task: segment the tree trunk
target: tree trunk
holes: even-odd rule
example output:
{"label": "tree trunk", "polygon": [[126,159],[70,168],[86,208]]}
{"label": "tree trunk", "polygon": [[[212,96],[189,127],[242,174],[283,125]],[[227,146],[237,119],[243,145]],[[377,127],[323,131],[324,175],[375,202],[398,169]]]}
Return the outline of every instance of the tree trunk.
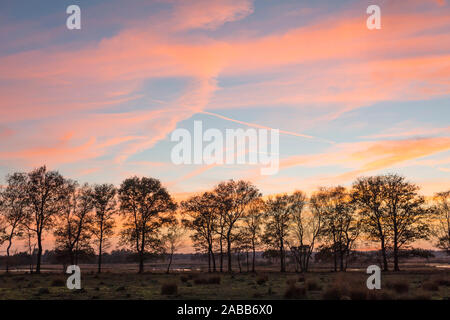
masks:
{"label": "tree trunk", "polygon": [[224,236],[220,235],[220,272],[223,272],[223,237]]}
{"label": "tree trunk", "polygon": [[240,258],[240,252],[237,252],[237,257],[239,270],[240,274],[242,272]]}
{"label": "tree trunk", "polygon": [[103,228],[101,227],[99,243],[99,248],[98,265],[98,273],[101,273],[102,255],[102,250],[103,234]]}
{"label": "tree trunk", "polygon": [[141,274],[144,272],[144,254],[141,250],[139,253],[139,268],[138,273]]}
{"label": "tree trunk", "polygon": [[305,266],[303,272],[308,272],[310,258],[312,254],[313,249],[313,245],[311,245],[307,250],[307,256],[305,258]]}
{"label": "tree trunk", "polygon": [[167,269],[166,273],[169,274],[170,270],[170,268],[172,261],[173,255],[173,251],[170,255],[169,263]]}
{"label": "tree trunk", "polygon": [[232,261],[231,244],[231,229],[227,234],[227,254],[228,272],[232,272]]}
{"label": "tree trunk", "polygon": [[254,239],[252,239],[252,255],[253,253],[252,258],[252,271],[254,274],[255,270],[255,258],[256,254],[255,243]]}
{"label": "tree trunk", "polygon": [[139,254],[140,254],[139,269],[138,273],[141,274],[144,272],[144,264],[145,246],[145,236],[144,227],[142,227],[142,233],[141,244],[141,248]]}
{"label": "tree trunk", "polygon": [[337,272],[337,254],[336,245],[334,245],[333,251],[334,255],[333,253],[334,257],[334,271]]}
{"label": "tree trunk", "polygon": [[216,272],[217,271],[216,266],[216,264],[214,252],[211,248],[211,254],[213,265],[213,272]]}
{"label": "tree trunk", "polygon": [[394,224],[394,253],[393,251],[394,257],[394,271],[400,271],[398,261],[398,233],[397,226],[398,225]]}
{"label": "tree trunk", "polygon": [[247,248],[246,251],[246,260],[247,268],[247,272],[249,272],[249,253]]}
{"label": "tree trunk", "polygon": [[386,251],[385,242],[385,240],[383,236],[381,239],[381,247],[383,262],[383,271],[388,271],[388,264]]}
{"label": "tree trunk", "polygon": [[74,265],[75,263],[75,258],[74,253],[72,248],[69,252],[70,262],[71,265]]}
{"label": "tree trunk", "polygon": [[37,255],[36,272],[38,274],[40,274],[41,269],[41,265],[42,249],[42,243],[41,234],[39,231],[37,234],[38,250]]}
{"label": "tree trunk", "polygon": [[399,267],[398,258],[398,245],[396,237],[394,239],[394,253],[393,251],[394,257],[394,271],[400,271]]}
{"label": "tree trunk", "polygon": [[208,250],[208,273],[211,273],[211,251],[209,247]]}
{"label": "tree trunk", "polygon": [[6,268],[6,273],[10,272],[9,271],[9,266],[10,254],[10,250],[12,243],[12,237],[9,238],[9,243],[6,251],[7,251]]}

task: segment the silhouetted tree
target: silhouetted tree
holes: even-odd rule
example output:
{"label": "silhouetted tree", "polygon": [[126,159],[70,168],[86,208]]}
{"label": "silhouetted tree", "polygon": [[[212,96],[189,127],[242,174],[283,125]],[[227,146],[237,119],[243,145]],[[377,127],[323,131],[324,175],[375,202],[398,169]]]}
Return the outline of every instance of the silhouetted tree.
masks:
{"label": "silhouetted tree", "polygon": [[233,231],[237,221],[243,218],[247,205],[255,199],[261,196],[259,190],[252,184],[250,182],[229,180],[229,181],[220,183],[215,189],[214,192],[218,201],[218,205],[221,211],[221,215],[223,219],[225,227],[225,237],[227,244],[228,272],[232,272],[232,251]]}
{"label": "silhouetted tree", "polygon": [[210,192],[206,192],[199,196],[194,196],[185,201],[181,201],[181,206],[182,212],[185,217],[182,221],[186,228],[192,230],[194,233],[190,236],[194,244],[195,248],[202,252],[207,252],[208,256],[208,271],[211,272],[211,261],[212,263],[212,271],[216,272],[216,262],[213,249],[214,233],[217,227],[217,222],[219,218],[220,212],[218,212],[214,195]]}
{"label": "silhouetted tree", "polygon": [[305,212],[304,207],[306,206],[307,200],[306,195],[298,190],[294,195],[297,199],[296,202],[298,203],[297,208],[293,213],[292,222],[293,235],[294,239],[291,246],[291,252],[301,272],[307,272],[309,267],[309,263],[317,241],[322,230],[323,224],[323,212],[316,205],[314,199],[311,200],[309,212]]}
{"label": "silhouetted tree", "polygon": [[27,193],[27,175],[24,173],[14,173],[6,177],[7,184],[6,188],[0,192],[0,212],[2,216],[4,224],[3,233],[5,234],[0,234],[0,242],[9,241],[6,250],[7,255],[6,262],[6,272],[9,272],[10,251],[14,237],[20,238],[23,234],[24,229],[24,225],[29,217],[28,212],[28,205],[29,205]]}
{"label": "silhouetted tree", "polygon": [[95,215],[93,216],[92,231],[96,238],[98,245],[98,273],[101,273],[102,257],[103,250],[108,246],[108,239],[114,234],[113,230],[115,223],[114,216],[116,212],[116,197],[117,191],[113,184],[103,184],[99,185],[94,185],[92,194],[93,206],[95,210]]}
{"label": "silhouetted tree", "polygon": [[249,203],[248,210],[243,221],[243,225],[242,227],[243,231],[247,236],[249,240],[251,245],[252,255],[252,272],[255,272],[256,248],[260,242],[262,222],[265,210],[265,202],[260,198],[258,198]]}
{"label": "silhouetted tree", "polygon": [[447,252],[447,254],[450,254],[450,190],[444,192],[436,193],[434,197],[435,204],[434,211],[437,221],[435,232],[438,240],[437,246]]}
{"label": "silhouetted tree", "polygon": [[182,242],[183,230],[177,220],[174,220],[171,224],[167,229],[167,231],[163,234],[161,242],[162,242],[163,251],[169,258],[169,260],[166,272],[167,274],[170,272],[170,268],[172,263],[174,253],[180,248]]}
{"label": "silhouetted tree", "polygon": [[407,182],[405,178],[394,174],[384,175],[384,189],[386,199],[387,213],[386,220],[388,228],[393,240],[394,271],[399,271],[398,253],[400,248],[418,239],[428,239],[430,232],[430,228],[427,221],[430,211],[424,207],[425,201],[423,196],[418,195],[417,191],[419,190],[418,186],[411,183]]}
{"label": "silhouetted tree", "polygon": [[249,252],[252,248],[251,243],[251,234],[248,232],[249,231],[241,226],[237,229],[238,231],[233,236],[233,242],[235,243],[234,248],[234,250],[236,254],[238,262],[239,272],[242,272],[242,268],[241,259],[242,253],[245,253],[246,259],[246,264],[247,272],[251,271],[250,270],[249,263]]}
{"label": "silhouetted tree", "polygon": [[387,223],[387,211],[385,189],[385,180],[383,176],[376,176],[374,177],[366,177],[357,179],[353,184],[352,192],[352,198],[360,213],[362,218],[362,230],[368,237],[371,240],[379,241],[380,243],[383,262],[383,270],[388,272],[388,265],[386,249],[387,248],[389,239]]}
{"label": "silhouetted tree", "polygon": [[94,207],[92,188],[86,184],[80,187],[75,181],[67,180],[67,193],[64,201],[64,205],[56,227],[54,233],[57,250],[62,259],[65,255],[69,260],[71,265],[78,264],[78,257],[80,252],[88,252],[92,251],[90,244],[90,237],[92,229],[92,211]]}
{"label": "silhouetted tree", "polygon": [[49,231],[53,227],[55,217],[61,213],[66,192],[66,187],[65,178],[56,171],[47,171],[46,167],[43,166],[28,173],[26,190],[28,199],[30,206],[31,216],[26,227],[35,232],[38,247],[37,252],[36,273],[40,273],[42,252],[42,239],[44,231]]}
{"label": "silhouetted tree", "polygon": [[334,255],[334,270],[337,271],[337,264],[339,259],[339,267],[340,271],[345,271],[347,266],[347,261],[353,246],[360,232],[360,221],[355,211],[355,207],[352,202],[349,194],[343,186],[329,188],[322,188],[311,197],[311,202],[315,203],[315,207],[323,212],[323,225],[321,237],[328,246],[332,248]]}
{"label": "silhouetted tree", "polygon": [[270,248],[279,250],[280,264],[280,272],[286,272],[286,254],[285,249],[287,244],[286,242],[289,235],[294,211],[297,210],[299,205],[303,206],[303,203],[301,204],[297,202],[297,197],[293,195],[292,196],[286,194],[282,195],[278,195],[274,197],[270,197],[266,202],[266,207],[265,217],[266,221],[264,234],[262,238],[264,243]]}
{"label": "silhouetted tree", "polygon": [[227,223],[226,216],[226,203],[223,203],[219,201],[215,201],[216,208],[218,209],[218,216],[216,224],[217,225],[215,229],[214,228],[214,233],[216,237],[216,242],[218,243],[219,249],[219,268],[220,272],[223,272],[224,250],[224,245],[226,237],[226,232],[227,228],[226,221]]}
{"label": "silhouetted tree", "polygon": [[141,177],[143,178],[133,177],[123,181],[119,190],[120,210],[125,219],[125,223],[121,232],[121,238],[123,243],[132,247],[136,250],[139,256],[139,273],[143,273],[144,269],[144,255],[150,249],[156,250],[160,249],[160,239],[158,235],[159,230],[165,225],[173,221],[173,214],[177,206],[166,189],[161,184],[159,180],[153,178]]}

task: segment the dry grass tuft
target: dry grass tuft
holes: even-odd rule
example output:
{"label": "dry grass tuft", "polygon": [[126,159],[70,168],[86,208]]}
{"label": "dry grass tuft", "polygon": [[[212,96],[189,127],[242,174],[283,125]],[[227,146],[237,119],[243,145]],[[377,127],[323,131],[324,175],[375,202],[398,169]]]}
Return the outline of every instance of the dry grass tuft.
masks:
{"label": "dry grass tuft", "polygon": [[306,297],[306,290],[303,286],[301,287],[296,286],[295,284],[292,284],[288,286],[284,294],[284,298],[289,299],[301,299]]}
{"label": "dry grass tuft", "polygon": [[176,283],[172,282],[170,283],[168,283],[162,284],[161,289],[161,295],[176,295],[178,292],[178,286]]}

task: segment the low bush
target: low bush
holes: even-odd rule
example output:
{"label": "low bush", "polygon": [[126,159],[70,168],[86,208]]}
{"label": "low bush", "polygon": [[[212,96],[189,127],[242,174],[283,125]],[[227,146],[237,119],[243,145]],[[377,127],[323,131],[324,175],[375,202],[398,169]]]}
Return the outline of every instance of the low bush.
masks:
{"label": "low bush", "polygon": [[218,276],[201,276],[194,279],[194,283],[197,284],[220,284],[221,282],[221,277],[217,275]]}
{"label": "low bush", "polygon": [[352,290],[351,288],[349,295],[352,301],[353,300],[367,300],[368,298],[368,291],[367,289],[359,288],[353,288]]}
{"label": "low bush", "polygon": [[438,278],[433,281],[439,286],[450,286],[450,279],[442,277],[443,278]]}
{"label": "low bush", "polygon": [[286,283],[288,286],[295,285],[296,282],[297,284],[297,279],[293,278],[288,278],[286,281]]}
{"label": "low bush", "polygon": [[349,292],[348,287],[338,282],[330,286],[323,292],[322,297],[325,300],[337,300],[350,299],[349,294]]}
{"label": "low bush", "polygon": [[39,289],[37,294],[40,295],[49,294],[50,292],[48,288],[41,288]]}
{"label": "low bush", "polygon": [[422,289],[428,291],[439,291],[439,285],[435,282],[427,281],[422,284]]}
{"label": "low bush", "polygon": [[315,279],[310,279],[305,282],[306,288],[309,291],[318,291],[322,290],[322,287],[319,282]]}
{"label": "low bush", "polygon": [[256,283],[259,285],[261,285],[265,284],[268,280],[268,276],[264,274],[259,274],[261,275],[258,275],[256,279]]}
{"label": "low bush", "polygon": [[306,289],[303,287],[299,287],[294,284],[292,284],[288,286],[284,294],[284,298],[289,299],[301,299],[306,297]]}
{"label": "low bush", "polygon": [[61,279],[55,279],[51,282],[51,286],[54,287],[62,287],[66,285],[65,281]]}
{"label": "low bush", "polygon": [[408,293],[409,289],[409,283],[405,282],[407,281],[400,280],[399,280],[392,282],[388,283],[388,288],[392,288],[397,294],[403,294]]}
{"label": "low bush", "polygon": [[166,284],[162,284],[161,289],[161,295],[176,295],[178,292],[178,285],[175,283],[164,283]]}

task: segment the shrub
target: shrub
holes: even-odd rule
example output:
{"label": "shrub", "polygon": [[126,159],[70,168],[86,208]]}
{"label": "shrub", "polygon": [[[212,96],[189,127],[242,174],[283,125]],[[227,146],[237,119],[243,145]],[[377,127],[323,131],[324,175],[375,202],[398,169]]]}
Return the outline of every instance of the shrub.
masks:
{"label": "shrub", "polygon": [[175,283],[164,283],[166,284],[162,284],[161,289],[161,295],[176,295],[178,292],[178,285]]}
{"label": "shrub", "polygon": [[121,286],[116,289],[117,292],[121,291],[125,291],[127,289],[123,286]]}
{"label": "shrub", "polygon": [[67,284],[63,281],[65,280],[59,279],[55,279],[51,282],[51,286],[54,287],[62,287],[66,285]]}
{"label": "shrub", "polygon": [[439,287],[437,283],[435,282],[427,281],[422,284],[422,289],[429,291],[438,291],[439,289]]}
{"label": "shrub", "polygon": [[368,294],[367,290],[363,289],[353,288],[355,289],[351,289],[350,292],[349,297],[350,295],[351,300],[367,300],[368,296]]}
{"label": "shrub", "polygon": [[260,274],[262,275],[258,275],[256,281],[258,285],[262,285],[266,283],[268,280],[268,275],[266,275]]}
{"label": "shrub", "polygon": [[83,288],[80,289],[72,290],[72,293],[75,294],[81,294],[86,292],[87,291]]}
{"label": "shrub", "polygon": [[297,279],[293,278],[289,278],[286,280],[286,284],[289,286],[295,285],[295,284],[297,281]]}
{"label": "shrub", "polygon": [[407,282],[400,280],[399,280],[387,285],[390,287],[398,294],[403,294],[408,292],[409,290],[409,285]]}
{"label": "shrub", "polygon": [[322,297],[325,300],[335,300],[350,299],[349,295],[349,291],[346,285],[341,283],[339,280],[338,282],[337,282],[330,286],[323,292]]}
{"label": "shrub", "polygon": [[219,276],[210,276],[208,277],[198,277],[194,279],[194,283],[197,284],[220,284],[221,282],[221,277]]}
{"label": "shrub", "polygon": [[305,282],[305,277],[302,275],[300,275],[297,280],[299,282]]}
{"label": "shrub", "polygon": [[303,287],[299,287],[294,284],[292,284],[288,286],[284,294],[284,297],[287,299],[298,299],[305,298],[306,296],[306,289]]}
{"label": "shrub", "polygon": [[50,292],[48,288],[40,288],[38,291],[38,295],[49,294]]}
{"label": "shrub", "polygon": [[342,298],[342,293],[340,289],[338,287],[334,286],[328,288],[323,292],[322,297],[325,300],[340,300],[341,296]]}
{"label": "shrub", "polygon": [[188,276],[186,275],[182,275],[181,277],[180,275],[180,280],[184,283],[188,282],[190,280]]}
{"label": "shrub", "polygon": [[305,284],[308,291],[318,291],[322,289],[322,287],[318,281],[314,279],[309,279],[311,280],[307,280]]}
{"label": "shrub", "polygon": [[220,284],[221,282],[221,277],[217,275],[218,276],[210,276],[209,279],[208,283],[211,284]]}
{"label": "shrub", "polygon": [[450,286],[450,279],[442,278],[438,278],[434,281],[437,285],[442,286]]}

